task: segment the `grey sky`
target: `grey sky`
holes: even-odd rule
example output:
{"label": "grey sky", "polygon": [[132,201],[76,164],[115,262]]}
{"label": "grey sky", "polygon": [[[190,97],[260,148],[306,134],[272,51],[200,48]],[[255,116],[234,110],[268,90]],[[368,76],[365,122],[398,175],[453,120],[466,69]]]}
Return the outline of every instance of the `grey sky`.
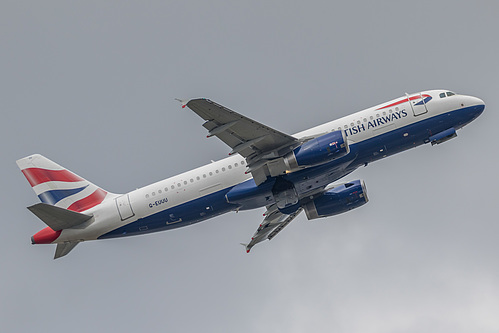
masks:
{"label": "grey sky", "polygon": [[[0,327],[3,332],[64,331],[279,332],[497,332],[499,328],[499,287],[497,201],[498,178],[496,145],[498,70],[498,2],[433,1],[429,2],[327,2],[252,1],[245,4],[231,1],[84,1],[3,1],[0,5],[0,86],[3,217],[1,239]],[[262,219],[262,210],[225,215],[187,228],[140,237],[84,243],[66,257],[53,262],[54,246],[30,246],[29,237],[45,226],[25,208],[38,200],[15,164],[16,159],[39,152],[111,192],[126,192],[226,156],[229,149],[216,139],[207,140],[201,119],[177,103],[174,98],[207,97],[279,130],[293,133],[408,93],[441,87],[485,99],[484,115],[458,133],[458,138],[442,145],[421,147],[373,164],[345,178],[366,180],[370,203],[345,215],[310,222],[302,215],[271,242],[257,246],[249,256],[239,244],[249,239]]]}

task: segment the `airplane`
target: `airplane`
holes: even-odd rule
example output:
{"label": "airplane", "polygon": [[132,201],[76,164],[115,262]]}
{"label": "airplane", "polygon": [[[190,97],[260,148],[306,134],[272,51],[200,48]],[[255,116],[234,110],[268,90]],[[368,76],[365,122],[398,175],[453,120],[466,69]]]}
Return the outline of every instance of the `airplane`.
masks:
{"label": "airplane", "polygon": [[199,98],[180,102],[202,118],[209,137],[217,137],[232,148],[228,157],[124,194],[114,194],[103,189],[39,154],[28,156],[16,162],[41,202],[27,208],[48,226],[32,236],[32,244],[57,244],[54,259],[66,256],[79,242],[139,235],[187,226],[230,212],[266,208],[263,220],[247,244],[243,244],[248,253],[254,245],[265,240],[271,240],[304,210],[308,220],[330,217],[360,207],[369,201],[364,180],[335,183],[358,168],[405,150],[428,143],[432,145],[440,144],[458,136],[456,131],[476,119],[484,110],[485,104],[481,99],[454,93],[448,90],[430,90],[404,96],[292,135],[286,134],[233,111],[206,98]]}

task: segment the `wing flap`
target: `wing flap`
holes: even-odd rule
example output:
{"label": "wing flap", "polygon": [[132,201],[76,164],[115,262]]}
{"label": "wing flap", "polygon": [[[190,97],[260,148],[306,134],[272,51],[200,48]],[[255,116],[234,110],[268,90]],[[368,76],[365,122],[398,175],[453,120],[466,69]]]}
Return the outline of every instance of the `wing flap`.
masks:
{"label": "wing flap", "polygon": [[279,211],[275,205],[270,205],[265,215],[265,219],[260,225],[249,243],[244,245],[248,254],[252,247],[266,239],[271,240],[288,225],[292,221],[298,216],[303,209],[301,207],[295,212],[291,214],[284,214]]}
{"label": "wing flap", "polygon": [[[221,125],[217,125],[215,122],[215,127],[212,127],[209,131],[209,135],[206,137],[211,137],[221,133],[227,130],[234,125],[239,121],[237,120]],[[206,126],[205,127],[206,129]]]}

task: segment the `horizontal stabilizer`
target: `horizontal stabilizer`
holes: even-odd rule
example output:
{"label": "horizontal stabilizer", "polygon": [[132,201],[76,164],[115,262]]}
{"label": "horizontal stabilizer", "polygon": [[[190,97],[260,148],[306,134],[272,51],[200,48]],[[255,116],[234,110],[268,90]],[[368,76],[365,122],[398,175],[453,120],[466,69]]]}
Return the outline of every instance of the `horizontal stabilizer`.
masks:
{"label": "horizontal stabilizer", "polygon": [[66,255],[77,245],[78,245],[79,241],[69,241],[71,242],[58,243],[56,249],[55,256],[54,254],[54,259],[56,259],[62,257]]}
{"label": "horizontal stabilizer", "polygon": [[34,205],[27,208],[40,219],[52,229],[55,231],[74,227],[79,225],[87,221],[93,216],[75,212],[67,209],[66,209],[44,203],[39,203]]}

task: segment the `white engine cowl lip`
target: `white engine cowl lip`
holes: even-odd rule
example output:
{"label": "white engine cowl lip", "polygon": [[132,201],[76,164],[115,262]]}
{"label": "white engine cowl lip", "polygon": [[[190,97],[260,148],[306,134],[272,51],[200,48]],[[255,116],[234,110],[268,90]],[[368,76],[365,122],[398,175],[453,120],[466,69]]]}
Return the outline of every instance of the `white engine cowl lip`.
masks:
{"label": "white engine cowl lip", "polygon": [[364,180],[360,180],[363,193],[366,204],[369,200],[367,193],[367,188],[365,184]]}

